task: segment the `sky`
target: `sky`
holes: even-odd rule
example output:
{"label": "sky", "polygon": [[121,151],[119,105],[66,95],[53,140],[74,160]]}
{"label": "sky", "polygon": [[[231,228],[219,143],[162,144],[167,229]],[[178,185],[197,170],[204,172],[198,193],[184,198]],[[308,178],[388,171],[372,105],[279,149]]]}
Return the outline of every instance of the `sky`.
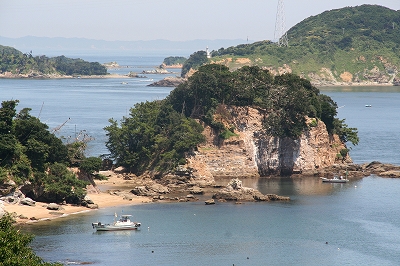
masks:
{"label": "sky", "polygon": [[[172,41],[232,39],[239,39],[257,41],[274,39],[278,0],[0,0],[0,36],[4,37],[15,38],[27,36],[50,37],[82,38],[113,41],[130,41],[163,39]],[[374,1],[362,0],[283,0],[284,4],[286,30],[310,16],[317,15],[325,11],[350,6],[356,6],[364,4],[372,4],[381,5],[396,10],[400,10],[400,0],[378,0]]]}

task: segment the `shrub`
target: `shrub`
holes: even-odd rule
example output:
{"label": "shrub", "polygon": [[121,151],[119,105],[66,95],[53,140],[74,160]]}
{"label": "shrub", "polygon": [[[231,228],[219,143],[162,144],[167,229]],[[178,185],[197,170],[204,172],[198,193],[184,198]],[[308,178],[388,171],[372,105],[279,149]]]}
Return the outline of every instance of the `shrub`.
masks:
{"label": "shrub", "polygon": [[34,237],[30,234],[22,233],[13,226],[13,220],[10,215],[6,215],[0,218],[0,265],[15,266],[26,266],[49,265],[62,265],[57,263],[53,264],[44,262],[41,258],[37,256],[29,245],[32,241]]}

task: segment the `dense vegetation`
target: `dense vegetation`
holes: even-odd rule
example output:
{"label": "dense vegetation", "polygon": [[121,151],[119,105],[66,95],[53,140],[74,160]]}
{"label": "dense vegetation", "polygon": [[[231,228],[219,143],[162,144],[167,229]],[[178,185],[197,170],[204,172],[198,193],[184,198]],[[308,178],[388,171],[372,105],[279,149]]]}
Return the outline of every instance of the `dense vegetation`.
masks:
{"label": "dense vegetation", "polygon": [[204,51],[198,51],[194,53],[184,62],[181,72],[181,77],[186,77],[186,76],[190,70],[191,69],[196,69],[202,65],[208,63],[207,53]]}
{"label": "dense vegetation", "polygon": [[[383,73],[389,79],[398,74],[398,70],[400,66],[400,11],[395,11],[378,5],[363,5],[355,7],[347,7],[340,9],[328,11],[308,18],[288,30],[289,47],[279,47],[271,41],[263,41],[250,44],[243,44],[235,47],[223,48],[212,52],[212,60],[218,61],[228,57],[234,59],[227,64],[232,70],[242,66],[240,63],[235,63],[235,58],[244,57],[251,59],[251,65],[263,67],[271,67],[276,69],[286,64],[292,69],[293,73],[310,78],[312,73],[320,75],[333,75],[337,80],[341,80],[340,75],[345,72],[351,72],[353,82],[371,79],[377,73]],[[324,73],[324,69],[330,72]]]}
{"label": "dense vegetation", "polygon": [[107,75],[107,68],[97,62],[88,62],[81,59],[73,59],[62,56],[54,57],[50,58],[43,55],[41,56],[34,56],[30,53],[23,53],[13,48],[0,45],[0,73],[9,72],[16,74],[33,74],[37,75],[50,74],[75,75]]}
{"label": "dense vegetation", "polygon": [[167,65],[168,66],[181,64],[186,63],[184,62],[188,59],[186,57],[176,56],[172,56],[168,57],[163,60],[163,64]]}
{"label": "dense vegetation", "polygon": [[68,203],[80,203],[86,193],[86,182],[80,180],[71,172],[66,168],[70,166],[80,166],[82,163],[82,170],[90,173],[94,171],[98,171],[101,165],[101,159],[85,158],[84,151],[87,143],[84,139],[65,144],[48,130],[48,126],[35,117],[30,115],[30,108],[24,108],[18,114],[16,111],[18,100],[2,101],[0,112],[0,185],[11,178],[17,185],[21,185],[29,181],[33,189],[25,191],[26,196],[30,197],[35,200],[60,203],[64,201]]}
{"label": "dense vegetation", "polygon": [[272,136],[298,138],[308,127],[305,118],[307,116],[323,121],[331,134],[337,133],[343,141],[350,141],[354,144],[358,143],[357,132],[355,128],[348,128],[344,121],[335,118],[337,105],[330,97],[320,94],[318,89],[312,86],[310,82],[295,75],[289,74],[274,77],[269,72],[258,67],[244,67],[233,72],[227,67],[216,64],[203,65],[185,82],[172,91],[165,100],[137,104],[130,112],[130,116],[123,118],[120,125],[114,120],[110,120],[111,125],[105,128],[108,137],[107,146],[118,164],[128,167],[134,172],[139,174],[148,169],[156,169],[160,171],[167,171],[184,162],[185,154],[203,141],[202,128],[194,119],[200,120],[210,125],[221,132],[220,138],[227,138],[234,133],[234,127],[227,126],[219,121],[215,121],[214,117],[221,105],[252,106],[265,112],[265,118],[263,122],[265,131]]}
{"label": "dense vegetation", "polygon": [[0,217],[0,266],[39,266],[62,265],[55,263],[56,264],[48,263],[44,262],[41,258],[37,256],[29,245],[33,239],[33,235],[27,234],[20,232],[17,228],[13,226],[13,219],[8,215],[4,215],[6,216]]}

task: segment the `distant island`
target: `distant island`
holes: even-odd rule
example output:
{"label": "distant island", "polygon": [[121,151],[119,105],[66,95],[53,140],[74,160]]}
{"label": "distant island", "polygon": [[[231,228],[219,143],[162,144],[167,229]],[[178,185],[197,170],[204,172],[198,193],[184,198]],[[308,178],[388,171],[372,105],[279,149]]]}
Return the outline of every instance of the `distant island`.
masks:
{"label": "distant island", "polygon": [[97,62],[90,62],[80,59],[72,59],[64,56],[48,57],[44,55],[40,56],[34,56],[30,53],[24,53],[14,48],[0,45],[0,78],[55,78],[83,76],[92,76],[107,75],[108,73],[106,67]]}
{"label": "distant island", "polygon": [[215,63],[227,66],[233,71],[244,66],[257,66],[270,71],[273,75],[280,75],[286,73],[292,73],[311,81],[313,85],[319,86],[332,85],[400,85],[400,12],[376,5],[362,5],[354,7],[348,7],[324,12],[318,15],[307,18],[287,31],[289,46],[279,46],[274,42],[268,40],[264,41],[223,48],[211,52],[211,58],[207,58],[206,51],[200,51],[193,53],[183,66],[182,71],[182,77],[190,75],[200,66],[206,63]]}

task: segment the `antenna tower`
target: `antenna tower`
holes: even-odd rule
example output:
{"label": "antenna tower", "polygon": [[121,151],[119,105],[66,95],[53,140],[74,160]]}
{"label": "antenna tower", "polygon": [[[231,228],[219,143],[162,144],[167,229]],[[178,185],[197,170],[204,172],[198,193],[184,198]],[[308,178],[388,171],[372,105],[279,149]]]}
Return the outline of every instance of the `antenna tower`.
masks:
{"label": "antenna tower", "polygon": [[284,46],[288,47],[288,41],[287,32],[285,26],[285,17],[284,6],[284,2],[283,0],[279,0],[278,3],[276,19],[275,30],[274,39],[277,40],[277,45],[280,47]]}

